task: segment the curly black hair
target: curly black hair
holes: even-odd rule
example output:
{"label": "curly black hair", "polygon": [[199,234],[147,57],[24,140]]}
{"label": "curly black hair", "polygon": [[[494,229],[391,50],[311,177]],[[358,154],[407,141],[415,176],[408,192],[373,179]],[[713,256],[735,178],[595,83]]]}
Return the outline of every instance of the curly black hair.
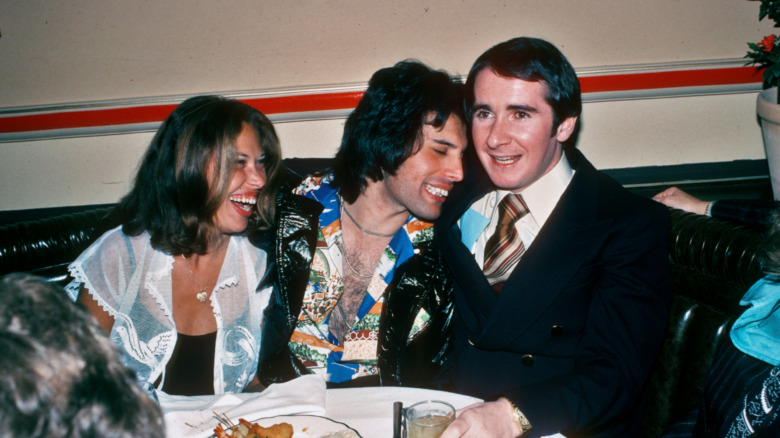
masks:
{"label": "curly black hair", "polygon": [[405,60],[387,68],[380,69],[372,75],[365,93],[355,109],[347,119],[341,144],[334,161],[333,169],[335,182],[340,186],[340,193],[347,202],[353,202],[367,185],[367,178],[380,182],[386,174],[393,175],[404,161],[415,152],[424,124],[429,124],[438,129],[445,125],[451,115],[457,116],[465,123],[463,107],[463,87],[460,80],[443,71],[434,70],[419,61]]}

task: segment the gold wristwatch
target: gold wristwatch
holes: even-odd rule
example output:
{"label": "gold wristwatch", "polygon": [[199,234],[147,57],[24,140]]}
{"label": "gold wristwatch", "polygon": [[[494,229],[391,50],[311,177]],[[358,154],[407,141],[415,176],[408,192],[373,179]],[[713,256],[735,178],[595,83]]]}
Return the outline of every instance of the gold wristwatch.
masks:
{"label": "gold wristwatch", "polygon": [[512,412],[513,420],[517,425],[521,432],[520,437],[534,430],[531,424],[523,413],[509,400],[505,398],[512,408]]}

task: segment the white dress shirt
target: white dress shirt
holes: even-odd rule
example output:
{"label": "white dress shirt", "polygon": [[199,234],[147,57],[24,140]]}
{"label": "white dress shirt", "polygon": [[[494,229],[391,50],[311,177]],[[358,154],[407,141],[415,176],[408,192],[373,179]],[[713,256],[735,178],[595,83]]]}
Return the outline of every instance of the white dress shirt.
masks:
{"label": "white dress shirt", "polygon": [[[546,174],[520,192],[530,212],[516,222],[515,226],[526,248],[529,248],[551,214],[572,179],[574,172],[564,154],[557,164]],[[484,251],[487,240],[492,236],[498,225],[498,203],[511,191],[501,190],[493,190],[475,201],[459,220],[459,225],[462,232],[462,242],[470,249],[481,269],[484,261]]]}

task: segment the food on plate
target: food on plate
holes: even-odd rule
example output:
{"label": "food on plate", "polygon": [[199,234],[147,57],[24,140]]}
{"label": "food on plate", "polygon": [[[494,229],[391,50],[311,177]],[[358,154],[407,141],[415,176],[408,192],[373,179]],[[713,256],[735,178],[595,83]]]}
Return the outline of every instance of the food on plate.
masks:
{"label": "food on plate", "polygon": [[221,424],[218,424],[214,430],[215,434],[217,438],[292,438],[293,434],[293,427],[288,423],[279,423],[266,428],[241,418],[238,425],[229,427],[226,431]]}

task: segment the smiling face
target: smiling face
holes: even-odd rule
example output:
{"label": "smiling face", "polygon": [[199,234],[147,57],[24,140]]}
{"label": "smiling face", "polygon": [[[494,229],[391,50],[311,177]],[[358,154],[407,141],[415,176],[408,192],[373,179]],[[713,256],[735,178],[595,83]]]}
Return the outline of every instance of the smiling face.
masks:
{"label": "smiling face", "polygon": [[545,82],[533,82],[498,75],[492,70],[487,68],[478,73],[474,85],[474,104],[472,110],[472,134],[477,155],[494,185],[501,189],[520,192],[548,172],[557,164],[562,155],[563,143],[570,137],[576,124],[577,117],[566,118],[553,130],[553,109],[545,98],[547,90]]}
{"label": "smiling face", "polygon": [[466,129],[459,117],[451,115],[443,126],[438,129],[427,123],[422,126],[422,137],[413,153],[401,164],[394,175],[388,175],[379,183],[384,185],[388,201],[396,203],[400,208],[407,210],[416,217],[429,220],[435,219],[440,215],[441,207],[454,184],[463,178],[462,157],[467,145]]}
{"label": "smiling face", "polygon": [[[229,181],[226,198],[215,214],[214,222],[218,230],[224,234],[233,234],[243,232],[248,225],[249,219],[254,212],[259,192],[266,182],[266,173],[264,165],[264,153],[260,145],[258,136],[254,128],[245,123],[236,139],[235,169]],[[213,163],[207,171],[207,177],[211,182],[213,174]]]}

